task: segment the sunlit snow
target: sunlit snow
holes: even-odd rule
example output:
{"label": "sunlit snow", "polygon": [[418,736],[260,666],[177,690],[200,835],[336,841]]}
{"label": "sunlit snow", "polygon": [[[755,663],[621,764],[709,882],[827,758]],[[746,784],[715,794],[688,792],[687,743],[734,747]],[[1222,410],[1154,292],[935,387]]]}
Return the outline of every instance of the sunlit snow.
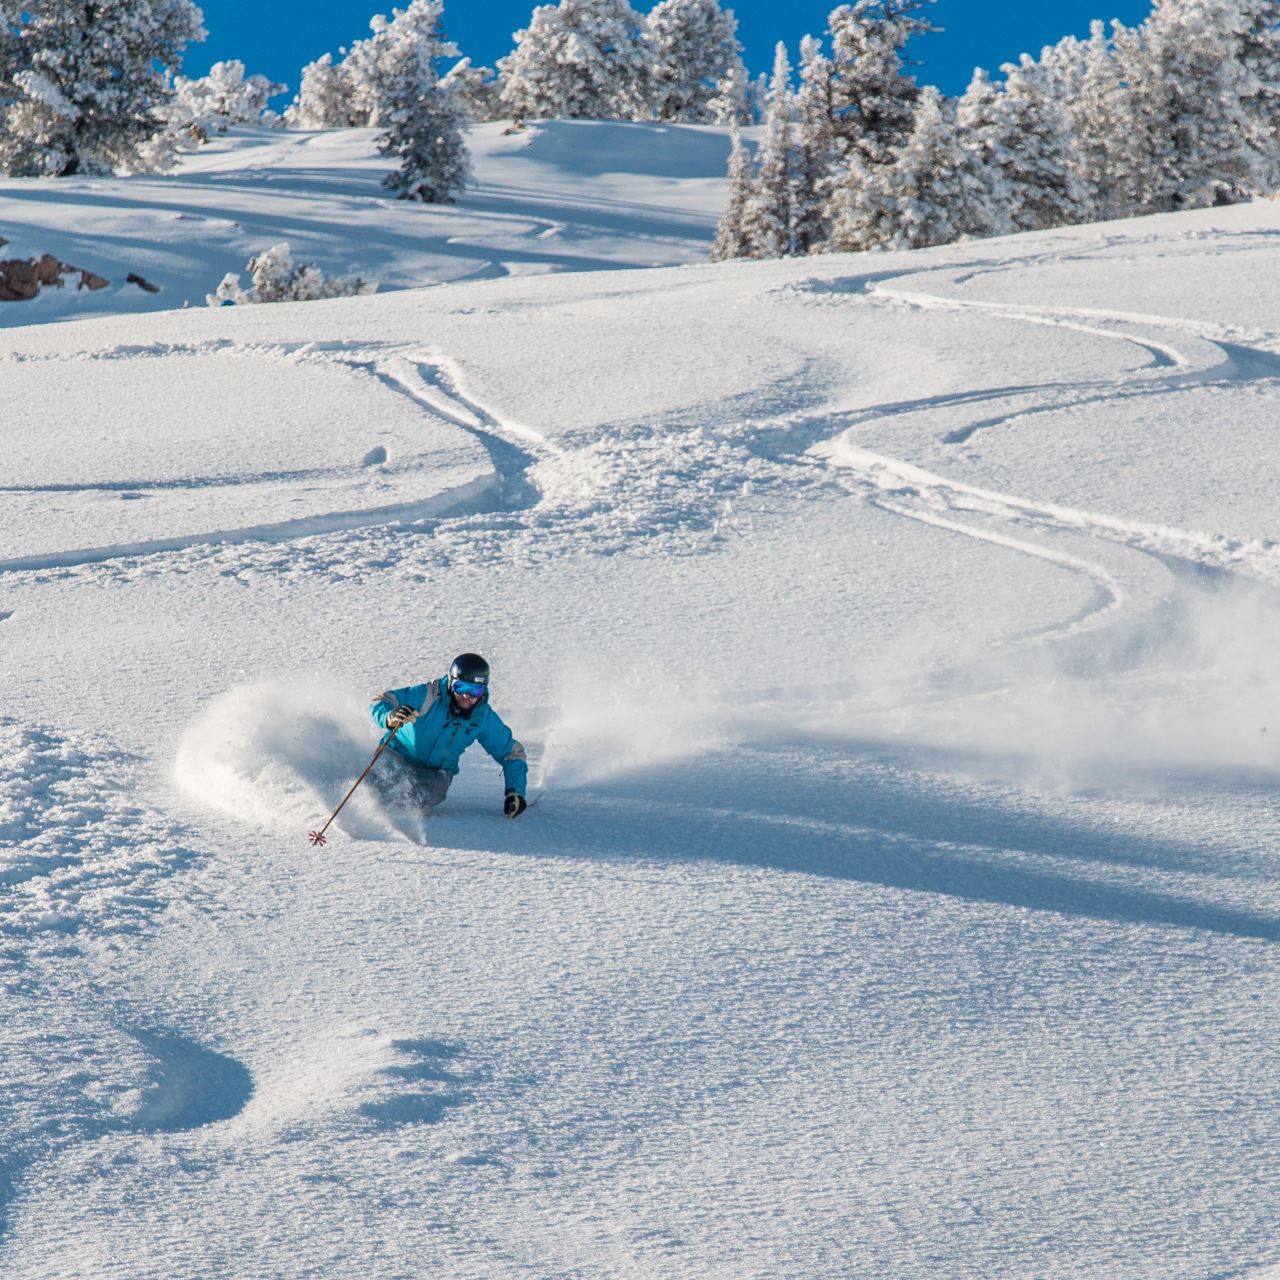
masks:
{"label": "sunlit snow", "polygon": [[[1267,1276],[1280,1260],[1280,900],[1274,794],[1280,775],[1280,543],[1274,505],[1280,429],[1280,205],[1268,202],[899,253],[706,266],[729,143],[712,129],[550,124],[530,138],[485,125],[472,136],[480,187],[450,209],[386,200],[369,132],[233,134],[165,178],[0,183],[0,235],[120,280],[124,265],[163,285],[1,304],[0,627],[7,693],[0,714],[0,982],[0,1273],[7,1277],[894,1277]],[[494,704],[530,750],[535,808],[504,821],[500,770],[474,750],[445,805],[423,822],[361,788],[318,849],[307,843],[378,746],[368,698],[437,675],[464,649],[492,662]],[[203,295],[256,251],[285,239],[300,259],[381,278],[379,294],[333,302],[206,308]]]}

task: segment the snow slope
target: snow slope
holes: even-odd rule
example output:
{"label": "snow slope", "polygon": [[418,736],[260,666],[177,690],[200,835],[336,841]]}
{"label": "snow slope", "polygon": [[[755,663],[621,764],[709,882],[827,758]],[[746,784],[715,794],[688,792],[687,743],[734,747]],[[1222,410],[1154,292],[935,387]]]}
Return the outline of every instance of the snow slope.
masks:
{"label": "snow slope", "polygon": [[[0,325],[203,305],[227,272],[246,273],[249,258],[286,239],[297,261],[319,265],[328,275],[357,274],[384,290],[566,270],[702,263],[723,203],[729,144],[722,130],[699,126],[567,121],[527,126],[512,134],[502,122],[474,126],[467,134],[476,178],[455,207],[429,206],[395,199],[380,185],[391,165],[376,153],[377,130],[297,131],[241,126],[182,156],[174,173],[156,176],[43,180],[0,179],[0,229],[6,257],[53,256],[107,278],[112,286],[99,292],[46,290],[28,304],[0,307]],[[151,294],[126,280],[134,272],[160,288]]]}
{"label": "snow slope", "polygon": [[[1260,204],[899,254],[478,280],[327,303],[127,315],[5,330],[0,358],[8,402],[0,515],[0,631],[7,660],[0,807],[5,1033],[0,1039],[0,1274],[17,1277],[782,1276],[1266,1276],[1279,1260],[1280,1033],[1273,793],[1280,770],[1274,490],[1280,333],[1272,299],[1280,206]],[[472,757],[419,844],[409,817],[360,790],[322,851],[306,842],[374,750],[368,695],[434,674],[469,647],[493,661],[496,705],[529,746],[541,802],[516,824],[501,819],[499,771]]]}

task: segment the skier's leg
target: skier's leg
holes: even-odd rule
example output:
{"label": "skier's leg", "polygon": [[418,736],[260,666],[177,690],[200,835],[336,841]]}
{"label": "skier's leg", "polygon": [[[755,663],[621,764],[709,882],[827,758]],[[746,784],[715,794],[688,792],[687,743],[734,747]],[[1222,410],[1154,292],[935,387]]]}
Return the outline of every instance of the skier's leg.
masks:
{"label": "skier's leg", "polygon": [[402,757],[388,750],[380,756],[370,776],[370,782],[384,802],[401,805],[408,804],[413,793],[416,770]]}
{"label": "skier's leg", "polygon": [[453,775],[443,770],[431,768],[417,768],[415,772],[414,790],[415,798],[423,809],[429,810],[442,803],[446,796],[451,783]]}
{"label": "skier's leg", "polygon": [[391,752],[386,752],[380,759],[370,778],[386,802],[414,809],[429,810],[444,801],[454,775],[443,770],[417,764]]}

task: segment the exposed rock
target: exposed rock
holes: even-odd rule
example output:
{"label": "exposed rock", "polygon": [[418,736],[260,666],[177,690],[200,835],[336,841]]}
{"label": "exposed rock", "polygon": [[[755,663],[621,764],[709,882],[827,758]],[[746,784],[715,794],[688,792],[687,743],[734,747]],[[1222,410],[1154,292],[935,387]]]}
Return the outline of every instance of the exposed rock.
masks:
{"label": "exposed rock", "polygon": [[21,260],[16,259],[0,261],[0,301],[19,301],[33,299],[40,291],[40,282],[37,276],[37,266],[33,260]]}
{"label": "exposed rock", "polygon": [[75,269],[65,265],[51,255],[43,254],[35,265],[35,276],[41,286],[63,287],[62,273]]}
{"label": "exposed rock", "polygon": [[[36,297],[42,287],[64,288],[67,276],[78,275],[77,291],[85,288],[96,290],[106,287],[111,281],[90,271],[64,263],[52,255],[44,254],[38,259],[14,259],[0,261],[0,301],[25,301]],[[0,238],[0,244],[7,243]]]}
{"label": "exposed rock", "polygon": [[[146,292],[154,294],[160,292],[160,287],[147,280],[136,273],[131,272],[126,277],[126,281],[137,285]],[[103,281],[104,284],[108,282]]]}

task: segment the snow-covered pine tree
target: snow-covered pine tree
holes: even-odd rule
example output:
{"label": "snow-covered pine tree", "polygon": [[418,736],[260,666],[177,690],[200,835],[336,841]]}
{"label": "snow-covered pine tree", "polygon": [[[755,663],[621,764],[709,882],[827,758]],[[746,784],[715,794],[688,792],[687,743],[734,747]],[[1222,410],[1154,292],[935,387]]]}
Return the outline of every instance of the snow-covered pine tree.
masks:
{"label": "snow-covered pine tree", "polygon": [[718,224],[710,255],[711,261],[717,261],[758,256],[749,229],[749,209],[754,187],[753,169],[750,155],[742,142],[740,132],[735,122],[731,127],[731,148],[728,169],[728,194],[725,210]]}
{"label": "snow-covered pine tree", "polygon": [[731,66],[718,83],[714,94],[707,104],[713,122],[722,125],[738,125],[750,123],[751,115],[748,101],[749,93],[749,78],[745,67],[740,60]]}
{"label": "snow-covered pine tree", "polygon": [[1261,177],[1263,190],[1273,194],[1280,185],[1280,0],[1241,0],[1246,25],[1242,35],[1241,59],[1254,87],[1245,100],[1253,147],[1262,158]]}
{"label": "snow-covered pine tree", "polygon": [[206,302],[211,306],[318,300],[375,293],[378,286],[357,276],[328,277],[317,265],[295,263],[288,241],[270,247],[250,260],[247,267],[251,277],[250,289],[242,289],[238,273],[227,273],[213,294],[206,295]]}
{"label": "snow-covered pine tree", "polygon": [[957,101],[957,119],[960,126],[969,136],[971,144],[988,167],[994,168],[996,163],[997,102],[1000,92],[984,68],[976,67],[966,91]]}
{"label": "snow-covered pine tree", "polygon": [[820,39],[807,35],[801,40],[800,86],[794,98],[797,128],[794,236],[794,251],[797,255],[818,252],[827,247],[831,232],[829,203],[833,181],[839,168],[839,153],[836,145],[832,107],[832,62],[824,55]]}
{"label": "snow-covered pine tree", "polygon": [[828,27],[832,42],[832,95],[834,123],[837,139],[843,153],[872,165],[891,163],[913,128],[915,103],[920,91],[915,79],[904,72],[903,46],[913,35],[940,30],[918,13],[934,0],[855,0],[855,4],[839,6],[829,14]]}
{"label": "snow-covered pine tree", "polygon": [[384,129],[378,141],[380,154],[398,157],[401,168],[384,179],[384,185],[404,198],[433,203],[450,202],[470,178],[470,163],[462,131],[467,119],[463,104],[453,88],[443,85],[436,64],[442,59],[459,55],[456,47],[444,39],[441,29],[443,0],[413,0],[405,10],[393,10],[393,19],[374,18],[374,36],[355,45],[345,61],[357,96],[370,103],[370,124]]}
{"label": "snow-covered pine tree", "polygon": [[1006,228],[1006,218],[999,204],[999,175],[986,164],[957,121],[953,106],[932,86],[924,88],[918,97],[912,130],[892,164],[870,165],[855,155],[837,201],[833,243],[842,251],[860,251],[873,248],[911,249],[943,244],[963,238],[995,235]]}
{"label": "snow-covered pine tree", "polygon": [[[383,14],[375,14],[368,22],[373,35],[353,42],[341,65],[351,102],[350,113],[360,126],[379,127],[387,123],[388,114],[392,109],[392,85],[398,83],[400,75],[400,61],[404,53],[402,37],[409,33],[405,25],[392,32],[404,11],[394,8],[390,20]],[[428,40],[434,41],[434,28],[431,22],[419,23],[424,14],[418,8],[409,26],[424,26]]]}
{"label": "snow-covered pine tree", "polygon": [[194,124],[204,129],[225,131],[229,125],[261,120],[271,97],[287,90],[285,85],[275,83],[259,73],[246,77],[244,63],[237,60],[215,62],[206,76],[194,79],[177,76],[174,80],[174,99],[165,112],[171,119],[183,125]]}
{"label": "snow-covered pine tree", "polygon": [[1053,71],[1024,54],[1019,64],[1003,64],[1006,79],[1001,90],[993,88],[982,73],[977,73],[960,105],[959,121],[973,136],[977,149],[1002,177],[1013,230],[1032,230],[1082,222],[1090,215],[1087,199],[1072,162],[1073,134],[1057,93]]}
{"label": "snow-covered pine tree", "polygon": [[952,107],[934,87],[925,87],[918,98],[912,133],[891,169],[886,170],[894,200],[893,209],[894,235],[884,242],[895,248],[918,248],[947,243],[963,238],[988,236],[1002,229],[995,188],[998,178],[984,163],[974,147],[967,146]]}
{"label": "snow-covered pine tree", "polygon": [[357,104],[345,63],[334,61],[332,54],[327,53],[302,68],[299,93],[284,114],[285,124],[292,128],[309,129],[359,127],[369,124],[367,104]]}
{"label": "snow-covered pine tree", "polygon": [[13,73],[19,69],[16,65],[19,47],[18,32],[21,24],[22,0],[0,0],[0,85],[9,82]]}
{"label": "snow-covered pine tree", "polygon": [[63,176],[137,171],[147,165],[153,139],[163,128],[159,109],[171,96],[164,76],[178,67],[186,44],[203,38],[202,14],[192,0],[23,0],[8,33],[9,56],[0,69],[0,172],[14,176]]}
{"label": "snow-covered pine tree", "polygon": [[535,7],[528,27],[515,33],[516,45],[512,53],[499,60],[500,99],[506,110],[518,118],[644,119],[650,114],[650,60],[643,36],[643,21],[625,0],[560,0],[560,4]]}
{"label": "snow-covered pine tree", "polygon": [[[1130,178],[1136,161],[1133,153],[1130,96],[1103,22],[1094,20],[1087,42],[1068,37],[1043,54],[1041,61],[1051,66],[1071,134],[1070,165],[1079,183],[1091,219],[1103,220],[1125,216],[1131,211]],[[1123,30],[1118,21],[1113,27]]]}
{"label": "snow-covered pine tree", "polygon": [[795,189],[797,170],[794,121],[795,111],[790,64],[785,44],[778,41],[769,86],[763,133],[757,155],[757,175],[747,209],[747,231],[757,256],[768,258],[791,256],[795,246]]}
{"label": "snow-covered pine tree", "polygon": [[736,38],[736,21],[731,11],[722,10],[716,0],[661,0],[646,17],[645,32],[652,60],[652,108],[657,120],[711,123],[717,119],[714,102],[720,86],[742,69],[741,47]]}
{"label": "snow-covered pine tree", "polygon": [[494,69],[486,66],[475,67],[469,57],[463,57],[451,67],[441,84],[454,93],[469,119],[474,122],[497,120],[502,114],[498,96],[498,89]]}
{"label": "snow-covered pine tree", "polygon": [[1259,150],[1248,103],[1257,99],[1261,88],[1244,58],[1244,34],[1251,26],[1239,0],[1159,0],[1141,27],[1116,42],[1116,51],[1134,103],[1133,125],[1139,156],[1136,201],[1143,210],[1164,211],[1208,206],[1240,200],[1265,186],[1268,163]]}

